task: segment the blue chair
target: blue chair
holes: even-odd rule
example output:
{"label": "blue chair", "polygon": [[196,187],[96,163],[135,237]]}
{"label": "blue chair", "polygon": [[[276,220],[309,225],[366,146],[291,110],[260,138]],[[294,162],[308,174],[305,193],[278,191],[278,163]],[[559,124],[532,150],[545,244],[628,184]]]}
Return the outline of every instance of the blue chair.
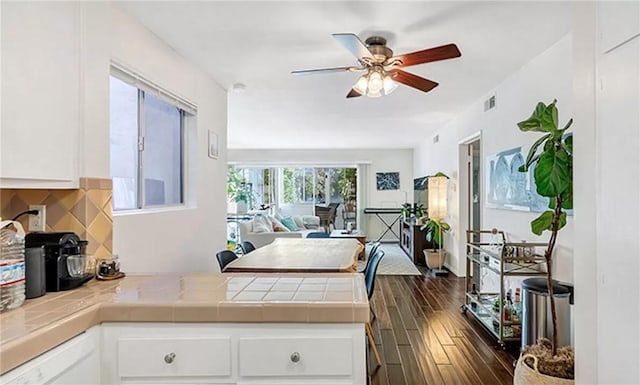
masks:
{"label": "blue chair", "polygon": [[330,234],[329,234],[325,232],[313,232],[307,234],[306,238],[318,238],[316,239],[325,238],[330,238]]}
{"label": "blue chair", "polygon": [[231,262],[237,259],[238,257],[235,253],[229,250],[225,250],[218,252],[216,255],[218,262],[220,266],[220,271],[224,273],[224,268]]}
{"label": "blue chair", "polygon": [[[369,258],[364,274],[365,283],[367,290],[367,294],[370,303],[374,290],[375,286],[375,282],[376,272],[380,262],[384,255],[384,251],[378,249],[373,256]],[[381,364],[381,362],[379,354],[375,345],[375,342],[373,338],[373,331],[370,322],[367,322],[365,325],[366,332],[375,357],[379,367]]]}
{"label": "blue chair", "polygon": [[366,271],[372,258],[372,257],[377,251],[381,244],[380,242],[374,242],[370,250],[369,254],[366,261],[365,267],[361,270],[358,272],[364,273],[364,271]]}
{"label": "blue chair", "polygon": [[255,250],[256,249],[254,245],[250,242],[248,241],[245,241],[241,242],[240,246],[243,255],[247,254]]}

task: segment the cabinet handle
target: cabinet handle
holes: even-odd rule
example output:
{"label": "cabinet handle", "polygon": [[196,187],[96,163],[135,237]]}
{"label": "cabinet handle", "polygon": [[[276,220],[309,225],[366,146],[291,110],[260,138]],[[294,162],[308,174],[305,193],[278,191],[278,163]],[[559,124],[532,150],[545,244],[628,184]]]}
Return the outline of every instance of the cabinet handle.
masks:
{"label": "cabinet handle", "polygon": [[164,359],[165,363],[169,364],[173,363],[173,362],[175,358],[175,353],[171,353],[166,355],[165,355]]}
{"label": "cabinet handle", "polygon": [[293,352],[290,357],[291,361],[295,363],[299,362],[300,358],[300,353],[296,352]]}

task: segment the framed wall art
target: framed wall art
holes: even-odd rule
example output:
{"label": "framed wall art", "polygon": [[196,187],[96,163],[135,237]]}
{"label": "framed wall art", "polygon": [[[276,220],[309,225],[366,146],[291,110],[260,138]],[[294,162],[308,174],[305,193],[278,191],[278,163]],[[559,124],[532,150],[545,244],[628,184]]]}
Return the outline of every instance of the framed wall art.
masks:
{"label": "framed wall art", "polygon": [[376,184],[377,190],[400,190],[399,172],[387,172],[385,173],[376,173]]}
{"label": "framed wall art", "polygon": [[210,158],[217,159],[219,155],[219,145],[218,136],[214,131],[210,130],[208,132],[208,155]]}

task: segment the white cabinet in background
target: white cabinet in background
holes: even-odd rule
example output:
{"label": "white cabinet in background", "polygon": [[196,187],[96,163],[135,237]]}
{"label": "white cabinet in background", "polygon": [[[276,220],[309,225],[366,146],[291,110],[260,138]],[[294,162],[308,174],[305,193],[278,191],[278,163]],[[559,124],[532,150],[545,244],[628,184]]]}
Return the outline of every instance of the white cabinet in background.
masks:
{"label": "white cabinet in background", "polygon": [[366,381],[365,336],[363,324],[226,324],[220,323],[198,324],[146,323],[103,323],[102,328],[102,384],[137,384],[141,383],[170,384],[314,385],[364,385]]}
{"label": "white cabinet in background", "polygon": [[0,177],[1,187],[77,187],[80,126],[80,4],[75,2],[2,2],[1,27],[2,64],[1,69],[1,90]]}
{"label": "white cabinet in background", "polygon": [[95,326],[78,336],[12,370],[0,376],[0,383],[7,385],[47,384],[54,385],[77,385],[100,384],[100,335],[99,326]]}

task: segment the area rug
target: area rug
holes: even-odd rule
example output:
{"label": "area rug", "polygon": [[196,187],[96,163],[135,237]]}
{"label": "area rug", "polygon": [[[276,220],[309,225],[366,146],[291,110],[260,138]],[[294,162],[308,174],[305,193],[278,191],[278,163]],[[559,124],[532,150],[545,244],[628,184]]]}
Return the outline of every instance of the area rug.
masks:
{"label": "area rug", "polygon": [[[420,272],[400,247],[396,244],[382,244],[380,248],[385,252],[385,254],[381,261],[377,271],[377,275],[421,275]],[[364,269],[366,261],[358,261],[358,270]],[[368,244],[365,252],[369,255],[370,246]]]}

